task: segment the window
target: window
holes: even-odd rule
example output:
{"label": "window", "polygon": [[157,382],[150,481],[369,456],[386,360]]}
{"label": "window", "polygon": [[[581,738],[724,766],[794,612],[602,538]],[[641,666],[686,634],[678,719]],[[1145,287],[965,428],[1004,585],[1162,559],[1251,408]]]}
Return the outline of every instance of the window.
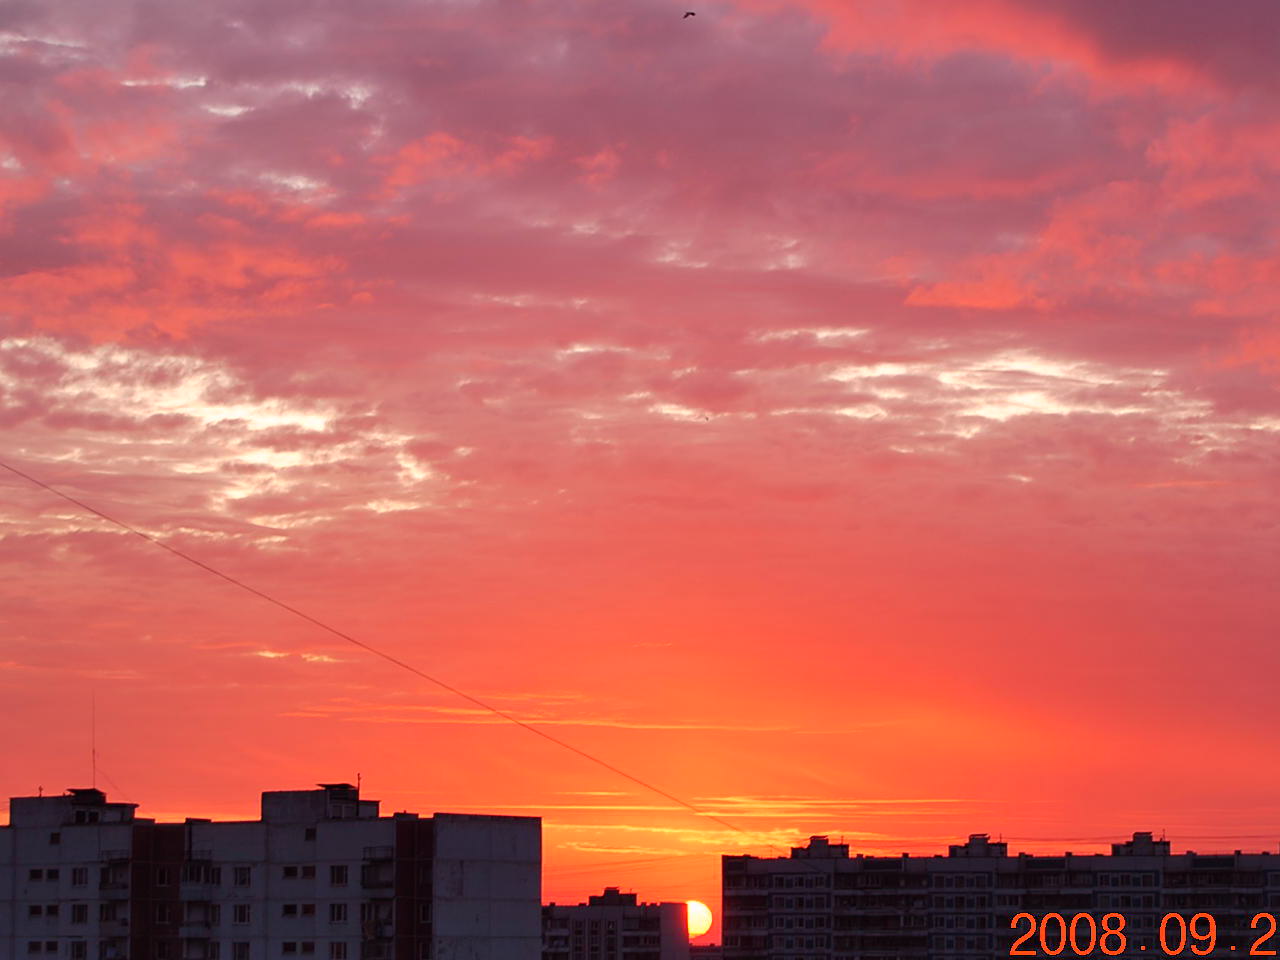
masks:
{"label": "window", "polygon": [[160,903],[155,905],[155,921],[158,923],[167,923],[171,922],[171,905],[167,903]]}
{"label": "window", "polygon": [[343,903],[331,903],[329,906],[329,923],[345,923],[347,920],[347,904]]}
{"label": "window", "polygon": [[45,915],[51,917],[56,917],[59,913],[59,904],[51,904],[45,907]]}
{"label": "window", "polygon": [[282,945],[282,953],[287,954],[297,954],[297,942],[285,941]]}
{"label": "window", "polygon": [[314,878],[316,874],[315,865],[305,865],[301,867],[301,877],[305,879]]}
{"label": "window", "polygon": [[235,886],[249,886],[251,882],[251,868],[247,866],[238,866],[234,867],[233,882]]}
{"label": "window", "polygon": [[87,923],[88,913],[88,909],[87,904],[73,904],[71,908],[71,922],[74,924],[80,924]]}
{"label": "window", "polygon": [[59,845],[61,838],[61,832],[51,832],[49,835],[49,845]]}
{"label": "window", "polygon": [[316,838],[316,827],[308,827],[304,829],[304,840],[309,841],[314,841]]}
{"label": "window", "polygon": [[315,951],[315,945],[314,941],[305,941],[300,944],[301,952],[303,954],[309,954],[314,955]]}
{"label": "window", "polygon": [[247,924],[251,922],[251,904],[235,904],[233,908],[233,923],[240,924]]}
{"label": "window", "polygon": [[37,917],[43,915],[43,909],[42,905],[32,904],[28,906],[28,917]]}
{"label": "window", "polygon": [[51,954],[56,954],[57,952],[58,945],[56,940],[45,941],[45,952]]}
{"label": "window", "polygon": [[73,886],[82,886],[87,885],[88,879],[88,868],[84,867],[76,867],[72,869],[71,880]]}
{"label": "window", "polygon": [[296,917],[298,912],[298,908],[297,904],[282,904],[282,916],[287,917]]}
{"label": "window", "polygon": [[221,923],[220,904],[211,904],[208,908],[208,919],[210,924],[215,926]]}
{"label": "window", "polygon": [[232,956],[231,960],[250,960],[250,945],[246,942],[236,942],[232,944]]}
{"label": "window", "polygon": [[174,953],[172,941],[160,940],[156,942],[155,960],[174,960]]}
{"label": "window", "polygon": [[295,864],[294,866],[284,866],[282,869],[282,874],[284,879],[296,879],[298,876],[298,868]]}
{"label": "window", "polygon": [[39,941],[29,941],[27,945],[27,954],[39,954],[42,950],[42,943]]}
{"label": "window", "polygon": [[43,869],[29,869],[29,880],[34,881],[38,881],[43,879]]}
{"label": "window", "polygon": [[45,870],[45,879],[50,881],[59,880],[59,870],[56,868]]}
{"label": "window", "polygon": [[206,954],[206,960],[220,960],[220,947],[221,945],[219,941],[214,940],[207,943]]}
{"label": "window", "polygon": [[330,884],[334,886],[345,886],[348,882],[348,869],[346,865],[331,865],[330,870]]}
{"label": "window", "polygon": [[431,923],[431,905],[429,902],[419,903],[418,918],[420,923]]}
{"label": "window", "polygon": [[330,944],[329,955],[329,960],[348,960],[347,947],[345,943],[334,942]]}
{"label": "window", "polygon": [[304,904],[300,905],[300,912],[301,916],[305,917],[309,916],[314,917],[316,911],[314,902],[310,904]]}
{"label": "window", "polygon": [[73,960],[87,960],[87,944],[83,941],[73,941],[70,945],[69,957]]}
{"label": "window", "polygon": [[162,886],[167,886],[172,884],[172,870],[168,867],[157,867],[155,876],[157,885]]}

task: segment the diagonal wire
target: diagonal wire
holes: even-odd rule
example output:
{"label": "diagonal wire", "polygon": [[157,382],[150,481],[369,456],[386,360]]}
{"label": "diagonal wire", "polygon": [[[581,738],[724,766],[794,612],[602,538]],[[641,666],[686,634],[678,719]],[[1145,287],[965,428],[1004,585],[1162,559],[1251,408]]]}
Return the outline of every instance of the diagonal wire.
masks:
{"label": "diagonal wire", "polygon": [[547,732],[345,632],[218,569],[78,499],[1,460],[0,467],[19,477],[92,514],[167,551],[177,557],[351,644],[447,691],[545,740],[577,755],[635,784],[733,832],[752,838],[751,832],[712,813],[707,812],[671,793]]}

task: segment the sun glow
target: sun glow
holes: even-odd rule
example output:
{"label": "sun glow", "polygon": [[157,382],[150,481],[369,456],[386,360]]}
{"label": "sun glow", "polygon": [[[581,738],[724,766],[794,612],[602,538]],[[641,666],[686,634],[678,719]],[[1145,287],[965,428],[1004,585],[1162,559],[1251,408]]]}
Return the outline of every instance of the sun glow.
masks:
{"label": "sun glow", "polygon": [[696,900],[687,901],[689,935],[692,940],[708,932],[712,924],[712,912],[706,904]]}

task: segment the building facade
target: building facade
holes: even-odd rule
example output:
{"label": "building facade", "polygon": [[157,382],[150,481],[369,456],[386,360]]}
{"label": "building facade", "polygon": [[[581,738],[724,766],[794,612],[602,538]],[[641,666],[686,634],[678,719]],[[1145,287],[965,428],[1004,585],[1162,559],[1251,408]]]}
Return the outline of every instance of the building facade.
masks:
{"label": "building facade", "polygon": [[0,829],[0,956],[17,960],[408,960],[533,960],[541,954],[540,905],[541,827],[539,818],[452,814],[379,816],[379,801],[364,800],[351,784],[323,784],[317,790],[264,792],[259,821],[161,823],[135,816],[135,804],[108,802],[101,790],[80,788],[63,795],[11,799],[9,825]]}
{"label": "building facade", "polygon": [[687,911],[686,903],[639,903],[635,893],[623,893],[613,887],[604,889],[603,894],[590,896],[587,903],[574,905],[549,904],[543,908],[543,960],[690,960]]}
{"label": "building facade", "polygon": [[[1255,940],[1267,932],[1267,921],[1252,925],[1258,913],[1280,916],[1280,854],[1235,852],[1229,855],[1172,854],[1168,840],[1153,840],[1151,833],[1135,833],[1130,841],[1113,844],[1111,855],[1008,856],[1007,845],[980,834],[950,848],[947,856],[911,857],[850,856],[848,845],[830,843],[827,837],[811,837],[807,846],[792,849],[790,858],[723,857],[723,960],[901,960],[907,958],[982,960],[1010,956],[1015,940],[1032,928],[1032,919],[1013,920],[1020,913],[1030,914],[1038,928],[1020,947],[1042,956],[1058,949],[1067,926],[1077,914],[1090,914],[1101,934],[1105,913],[1122,915],[1127,956],[1164,956],[1160,926],[1169,912],[1189,921],[1198,912],[1213,916],[1217,940],[1205,957],[1247,957]],[[1210,948],[1207,939],[1196,939],[1193,930],[1181,955]],[[1164,932],[1171,947],[1180,943],[1177,921]],[[1076,943],[1087,946],[1089,923],[1081,919]],[[1263,947],[1280,947],[1280,933]],[[1063,927],[1045,915],[1062,914]],[[1208,921],[1200,919],[1197,931],[1206,933]],[[1097,946],[1084,955],[1104,956]],[[1069,945],[1059,955],[1077,955]],[[1039,943],[1043,931],[1048,951]]]}

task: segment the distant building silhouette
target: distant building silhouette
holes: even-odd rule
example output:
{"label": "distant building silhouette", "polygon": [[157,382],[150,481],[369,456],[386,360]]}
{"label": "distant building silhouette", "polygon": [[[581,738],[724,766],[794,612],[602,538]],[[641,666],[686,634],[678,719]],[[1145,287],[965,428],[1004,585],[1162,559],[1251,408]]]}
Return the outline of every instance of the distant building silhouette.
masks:
{"label": "distant building silhouette", "polygon": [[620,893],[619,888],[609,887],[600,895],[590,896],[587,904],[569,905],[549,904],[543,907],[543,960],[690,960],[687,907],[684,902],[638,903],[636,893]]}
{"label": "distant building silhouette", "polygon": [[1280,903],[1280,854],[1236,852],[1228,855],[1171,854],[1169,841],[1152,839],[1152,833],[1135,833],[1130,841],[1113,844],[1111,855],[1008,856],[1007,845],[980,833],[949,849],[947,856],[850,857],[848,845],[830,843],[827,837],[811,837],[807,846],[792,848],[790,858],[723,857],[723,960],[883,960],[905,958],[988,960],[1009,956],[1014,939],[1028,928],[1010,929],[1014,915],[1024,911],[1039,919],[1054,911],[1070,919],[1076,914],[1122,913],[1129,943],[1125,956],[1163,956],[1157,937],[1164,914],[1208,912],[1216,919],[1219,941],[1213,957],[1248,955],[1249,946],[1266,927],[1253,931],[1249,924],[1257,912],[1276,913]]}
{"label": "distant building silhouette", "polygon": [[706,944],[702,945],[690,945],[690,960],[723,960],[723,949],[721,945],[717,944]]}
{"label": "distant building silhouette", "polygon": [[456,814],[379,816],[379,802],[361,799],[357,786],[338,782],[315,790],[263,792],[260,821],[229,822],[189,819],[184,823],[161,823],[135,816],[136,804],[111,802],[97,789],[76,789],[65,795],[11,799],[9,827],[0,828],[0,958],[87,960],[412,960],[461,957],[489,960],[535,960],[541,953],[540,904],[541,827],[539,818]]}

